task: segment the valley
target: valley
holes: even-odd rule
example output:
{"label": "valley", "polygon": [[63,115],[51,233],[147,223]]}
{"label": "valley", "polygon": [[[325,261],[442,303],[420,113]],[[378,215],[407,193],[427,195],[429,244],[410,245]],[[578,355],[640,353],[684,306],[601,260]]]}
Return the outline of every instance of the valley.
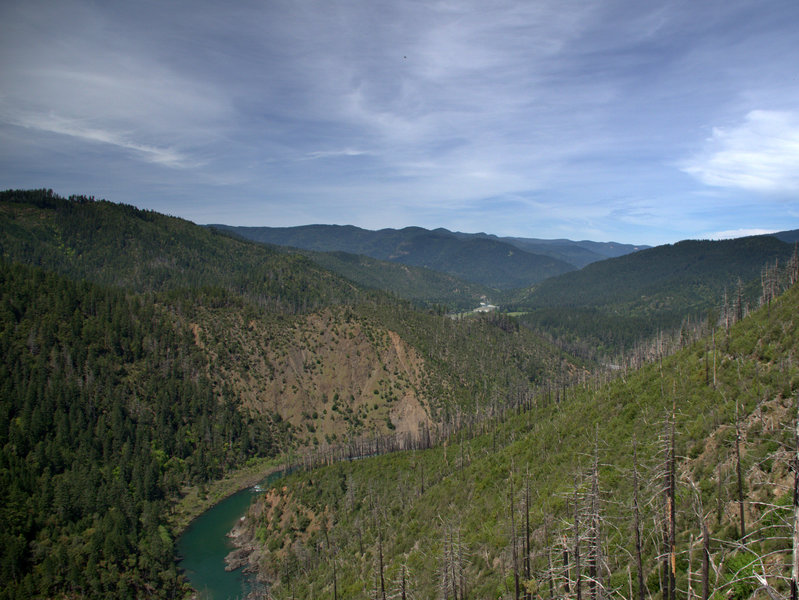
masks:
{"label": "valley", "polygon": [[[650,248],[560,240],[526,240],[416,228],[378,232],[345,228],[282,231],[287,248],[241,239],[242,230],[203,227],[181,219],[89,197],[61,198],[46,189],[0,192],[0,345],[4,358],[0,378],[0,498],[3,598],[191,597],[191,586],[176,561],[179,535],[198,513],[277,468],[300,467],[255,499],[236,537],[249,550],[241,556],[265,583],[270,598],[561,598],[569,596],[672,599],[696,594],[705,583],[719,596],[745,600],[761,589],[777,598],[789,596],[793,427],[799,390],[797,254],[792,232],[718,242],[692,241]],[[451,318],[490,299],[500,309]],[[701,551],[707,538],[713,573],[701,575]],[[341,245],[320,246],[331,230]],[[537,253],[548,246],[560,256]]]}

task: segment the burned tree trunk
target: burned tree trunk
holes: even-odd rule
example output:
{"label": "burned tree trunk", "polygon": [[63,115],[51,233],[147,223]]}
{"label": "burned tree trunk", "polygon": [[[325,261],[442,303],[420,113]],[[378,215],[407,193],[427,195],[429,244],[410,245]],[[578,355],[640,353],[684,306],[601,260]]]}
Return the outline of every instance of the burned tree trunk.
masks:
{"label": "burned tree trunk", "polygon": [[744,501],[744,495],[742,471],[740,447],[741,435],[738,407],[736,402],[736,433],[735,442],[736,464],[738,491],[739,517],[740,521],[740,537],[742,541],[746,536]]}
{"label": "burned tree trunk", "polygon": [[638,600],[644,600],[643,553],[641,535],[639,494],[638,489],[639,485],[638,480],[637,453],[637,442],[634,437],[633,446],[633,512],[635,535],[635,553],[637,574],[638,590]]}
{"label": "burned tree trunk", "polygon": [[798,592],[799,580],[799,397],[797,398],[798,410],[795,424],[794,455],[792,463],[794,474],[793,505],[794,514],[792,538],[792,563],[790,587],[791,600],[799,600],[799,590]]}

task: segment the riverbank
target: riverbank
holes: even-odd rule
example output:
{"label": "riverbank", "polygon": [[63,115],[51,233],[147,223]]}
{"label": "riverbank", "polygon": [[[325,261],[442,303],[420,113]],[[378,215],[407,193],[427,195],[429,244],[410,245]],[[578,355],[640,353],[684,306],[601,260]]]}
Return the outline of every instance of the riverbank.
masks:
{"label": "riverbank", "polygon": [[169,525],[173,538],[178,538],[186,529],[193,520],[218,503],[237,492],[257,484],[270,475],[284,468],[285,464],[285,457],[268,459],[256,459],[240,469],[226,475],[223,479],[212,482],[204,486],[193,486],[184,490],[184,496],[174,507],[169,519]]}

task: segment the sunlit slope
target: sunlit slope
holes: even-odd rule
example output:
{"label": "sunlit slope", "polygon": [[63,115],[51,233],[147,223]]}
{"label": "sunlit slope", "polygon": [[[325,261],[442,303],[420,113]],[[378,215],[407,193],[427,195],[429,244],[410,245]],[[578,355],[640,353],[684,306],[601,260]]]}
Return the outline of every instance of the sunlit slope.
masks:
{"label": "sunlit slope", "polygon": [[732,295],[739,279],[746,283],[759,278],[762,269],[776,260],[786,261],[793,253],[793,246],[770,236],[756,236],[722,241],[684,241],[676,244],[659,246],[620,257],[593,263],[580,270],[549,279],[535,286],[524,296],[519,298],[519,304],[531,307],[591,307],[628,312],[632,314],[652,314],[665,311],[685,312],[703,310],[719,304],[725,288]]}
{"label": "sunlit slope", "polygon": [[761,275],[766,268],[772,268],[778,263],[782,269],[794,253],[794,247],[768,235],[722,241],[687,241],[653,248],[591,264],[580,270],[544,281],[509,301],[514,310],[527,311],[523,319],[528,325],[552,333],[575,353],[586,347],[602,355],[616,356],[622,352],[628,352],[643,341],[665,331],[678,329],[687,323],[729,311],[743,314],[760,303]]}
{"label": "sunlit slope", "polygon": [[215,286],[246,295],[273,312],[303,312],[319,306],[342,303],[351,299],[359,291],[352,284],[298,255],[287,255],[266,247],[226,236],[184,220],[130,206],[80,197],[69,200],[63,199],[44,190],[8,191],[0,193],[0,253],[5,259],[35,265],[78,279],[84,279],[137,291]]}
{"label": "sunlit slope", "polygon": [[[582,593],[589,593],[590,548],[600,548],[594,579],[608,591],[628,596],[637,579],[633,529],[633,456],[636,451],[644,581],[650,593],[659,596],[663,582],[660,561],[665,504],[665,471],[670,450],[670,415],[675,414],[676,587],[685,591],[690,567],[693,589],[701,589],[701,530],[697,515],[703,515],[712,539],[711,588],[726,596],[745,599],[759,584],[754,577],[768,563],[766,578],[778,591],[787,591],[783,578],[790,573],[788,554],[790,513],[771,506],[789,504],[793,482],[789,467],[799,379],[798,348],[799,288],[795,287],[778,300],[730,328],[636,372],[627,373],[609,384],[574,389],[561,403],[540,395],[533,410],[513,417],[477,438],[456,438],[443,448],[347,463],[292,476],[281,490],[270,492],[251,512],[249,527],[261,550],[255,555],[263,573],[274,581],[274,597],[319,597],[332,593],[334,582],[341,597],[369,599],[380,586],[381,562],[384,589],[396,592],[404,584],[420,597],[453,596],[452,581],[469,597],[514,598],[516,571],[522,586],[545,595],[565,593],[567,578],[575,588],[575,506],[582,551]],[[735,551],[740,535],[735,437],[736,405],[739,411],[741,469],[746,531],[760,531],[744,540],[747,551]],[[528,486],[530,567],[525,570]],[[598,529],[590,529],[593,514],[601,520]],[[750,563],[746,556],[763,556],[762,562]]]}

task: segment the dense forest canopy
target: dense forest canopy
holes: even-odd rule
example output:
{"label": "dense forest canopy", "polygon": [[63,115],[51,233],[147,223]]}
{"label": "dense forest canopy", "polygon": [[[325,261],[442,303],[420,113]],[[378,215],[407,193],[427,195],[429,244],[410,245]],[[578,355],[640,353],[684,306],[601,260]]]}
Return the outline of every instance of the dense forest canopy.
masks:
{"label": "dense forest canopy", "polygon": [[[48,190],[0,192],[0,485],[0,598],[63,597],[184,597],[190,590],[175,565],[173,512],[179,500],[263,458],[301,455],[329,463],[340,448],[372,436],[377,453],[406,446],[415,450],[296,474],[254,508],[249,534],[275,597],[371,597],[403,583],[418,597],[507,597],[568,595],[575,584],[574,563],[549,564],[548,550],[574,554],[574,535],[596,551],[591,593],[622,594],[634,551],[629,538],[630,469],[640,469],[642,480],[661,481],[664,421],[676,430],[672,464],[681,474],[679,493],[670,500],[678,509],[680,548],[674,583],[659,574],[663,533],[652,529],[642,546],[646,590],[665,599],[694,578],[695,503],[719,507],[712,523],[717,588],[742,600],[752,591],[732,569],[742,554],[773,551],[775,570],[786,557],[786,542],[736,535],[732,497],[747,506],[746,518],[760,522],[787,518],[756,503],[785,504],[788,434],[774,423],[791,421],[799,382],[796,359],[797,263],[795,248],[769,237],[719,243],[688,242],[607,260],[514,294],[525,316],[498,312],[455,318],[427,301],[424,309],[400,297],[472,298],[483,290],[450,277],[340,254],[306,256],[228,236],[183,220],[89,197],[60,198]],[[655,327],[662,332],[647,358],[657,360],[639,371],[597,362],[641,342]],[[601,535],[576,522],[599,511],[607,524]],[[659,523],[658,495],[652,491],[641,517]],[[699,313],[709,318],[688,333],[685,318]],[[398,443],[422,432],[428,443],[405,446]],[[737,460],[732,455],[730,427],[738,429]],[[641,464],[630,463],[634,433]],[[734,492],[733,460],[743,473]]]}

